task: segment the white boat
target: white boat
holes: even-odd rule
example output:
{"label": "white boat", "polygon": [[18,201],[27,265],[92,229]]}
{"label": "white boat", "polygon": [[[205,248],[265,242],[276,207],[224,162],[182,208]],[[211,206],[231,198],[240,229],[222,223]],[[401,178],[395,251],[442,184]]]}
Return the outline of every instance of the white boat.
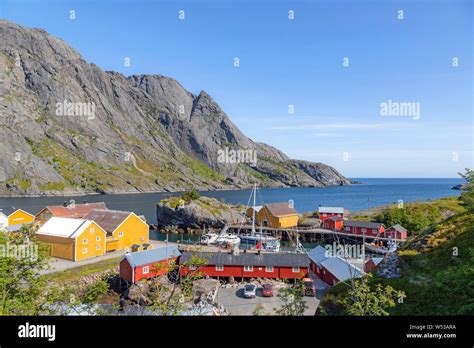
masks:
{"label": "white boat", "polygon": [[365,244],[366,249],[372,252],[380,254],[387,254],[395,252],[397,250],[398,246],[396,242],[389,241],[387,247],[383,246],[376,246],[372,244],[366,243]]}
{"label": "white boat", "polygon": [[200,243],[206,245],[211,245],[216,244],[217,238],[218,240],[219,235],[215,233],[206,233],[208,234],[204,234],[201,236]]}

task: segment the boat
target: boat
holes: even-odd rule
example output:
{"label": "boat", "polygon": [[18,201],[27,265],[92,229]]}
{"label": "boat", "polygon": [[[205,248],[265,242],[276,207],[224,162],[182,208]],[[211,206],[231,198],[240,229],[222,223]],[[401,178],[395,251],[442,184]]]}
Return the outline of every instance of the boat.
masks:
{"label": "boat", "polygon": [[216,244],[217,238],[218,240],[219,235],[215,233],[206,233],[201,236],[200,243],[206,245],[211,245]]}
{"label": "boat", "polygon": [[397,243],[392,241],[387,242],[387,247],[383,246],[379,246],[372,243],[366,243],[364,244],[367,250],[368,250],[375,253],[382,254],[388,254],[392,253],[396,251],[398,247]]}

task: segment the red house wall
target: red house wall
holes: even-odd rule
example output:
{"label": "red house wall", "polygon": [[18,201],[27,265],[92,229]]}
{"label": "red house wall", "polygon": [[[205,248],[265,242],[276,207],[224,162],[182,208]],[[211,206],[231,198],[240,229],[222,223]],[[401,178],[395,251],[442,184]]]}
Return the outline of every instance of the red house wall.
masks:
{"label": "red house wall", "polygon": [[120,277],[125,280],[129,282],[132,282],[132,276],[133,272],[132,268],[126,259],[123,259],[120,263]]}
{"label": "red house wall", "polygon": [[388,238],[393,238],[395,234],[395,238],[398,239],[406,240],[407,238],[407,232],[400,232],[390,228],[385,231],[385,236]]}
{"label": "red house wall", "polygon": [[339,281],[337,278],[328,271],[322,267],[318,267],[315,263],[311,261],[311,266],[314,273],[322,280],[328,284],[332,286]]}
{"label": "red house wall", "polygon": [[279,278],[284,279],[297,279],[306,277],[308,273],[308,267],[300,267],[300,272],[295,273],[294,271],[293,273],[292,267],[281,267],[280,270],[279,274]]}
{"label": "red house wall", "polygon": [[[170,258],[170,259],[157,262],[155,262],[145,265],[137,266],[135,269],[135,277],[134,282],[136,282],[140,280],[141,279],[150,278],[162,275],[168,273],[168,268],[166,267],[168,263],[174,261],[175,263],[177,258]],[[149,273],[145,274],[143,274],[143,268],[145,267],[148,266],[149,268]],[[157,264],[161,265],[163,266],[157,266],[159,265]]]}
{"label": "red house wall", "polygon": [[329,219],[325,219],[323,223],[323,227],[326,229],[340,231],[343,225],[343,221],[334,221]]}
{"label": "red house wall", "polygon": [[[369,228],[365,229],[368,231],[364,234],[367,236],[377,236],[377,234],[383,234],[385,229],[384,228],[382,225],[379,230]],[[360,227],[350,227],[350,231],[347,231],[346,232],[345,227],[343,231],[347,233],[355,234],[359,235],[363,235],[362,230],[364,228]],[[374,233],[373,229],[374,230],[376,231]]]}
{"label": "red house wall", "polygon": [[[336,216],[341,217],[342,219],[343,215],[342,213],[319,213],[319,215],[318,215],[320,220],[324,222],[324,220],[325,220],[331,217]],[[323,216],[323,214],[326,214],[326,216]]]}

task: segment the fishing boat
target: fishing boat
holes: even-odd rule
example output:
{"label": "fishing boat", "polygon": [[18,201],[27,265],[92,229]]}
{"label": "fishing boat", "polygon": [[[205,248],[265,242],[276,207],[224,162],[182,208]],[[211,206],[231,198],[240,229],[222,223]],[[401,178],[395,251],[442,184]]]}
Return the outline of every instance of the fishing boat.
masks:
{"label": "fishing boat", "polygon": [[219,235],[215,233],[206,233],[201,236],[200,243],[206,245],[212,245],[216,244]]}
{"label": "fishing boat", "polygon": [[249,203],[253,196],[253,206],[252,226],[250,234],[242,235],[239,232],[240,242],[241,240],[240,247],[247,249],[255,249],[267,251],[272,252],[280,252],[280,240],[268,234],[263,234],[262,230],[262,226],[260,226],[260,230],[257,234],[255,227],[256,218],[255,214],[256,210],[256,199],[257,189],[255,183],[249,200]]}
{"label": "fishing boat", "polygon": [[387,254],[392,253],[396,251],[398,247],[397,243],[393,241],[389,241],[386,247],[382,245],[378,245],[373,243],[364,243],[366,249],[372,252],[380,254]]}

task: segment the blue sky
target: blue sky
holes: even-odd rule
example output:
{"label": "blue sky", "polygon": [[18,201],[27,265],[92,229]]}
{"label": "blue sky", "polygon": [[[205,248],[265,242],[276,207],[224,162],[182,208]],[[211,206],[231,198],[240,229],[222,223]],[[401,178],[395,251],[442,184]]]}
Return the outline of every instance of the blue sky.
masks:
{"label": "blue sky", "polygon": [[[104,69],[118,71],[124,74],[161,74],[175,78],[186,88],[195,94],[204,89],[216,100],[235,124],[252,139],[273,145],[295,158],[328,163],[349,177],[454,177],[466,167],[473,167],[472,49],[473,33],[473,10],[471,1],[417,1],[328,1],[270,1],[266,0],[240,1],[197,0],[187,1],[61,1],[3,0],[0,6],[0,17],[31,27],[39,27],[63,39],[80,52],[86,60]],[[420,104],[420,117],[380,116],[380,104],[389,100],[397,102],[414,102]],[[131,57],[131,67],[124,67],[124,57]],[[69,10],[75,10],[76,20],[69,19]],[[185,20],[179,20],[179,10],[185,10]],[[294,20],[288,20],[288,10],[294,10]],[[240,67],[234,67],[234,57],[240,58]],[[343,57],[349,58],[349,66],[343,67]],[[453,57],[457,57],[459,64],[453,68]],[[289,105],[294,105],[294,114],[288,113]],[[403,11],[403,20],[398,19],[399,10]]]}

